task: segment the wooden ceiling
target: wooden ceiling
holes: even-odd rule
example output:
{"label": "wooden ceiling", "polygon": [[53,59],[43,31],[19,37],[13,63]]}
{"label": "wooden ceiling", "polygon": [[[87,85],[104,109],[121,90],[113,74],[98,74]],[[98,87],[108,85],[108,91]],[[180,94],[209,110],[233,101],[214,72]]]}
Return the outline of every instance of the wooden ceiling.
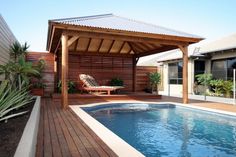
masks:
{"label": "wooden ceiling", "polygon": [[[69,52],[77,53],[92,54],[110,54],[129,55],[142,55],[140,54],[151,52],[163,48],[163,45],[159,44],[150,43],[136,42],[123,41],[119,40],[114,40],[104,39],[94,38],[78,37],[69,47]],[[61,51],[61,43],[59,43],[58,48],[59,51]],[[174,48],[169,46],[168,48],[172,49]],[[74,37],[70,36],[69,40]]]}

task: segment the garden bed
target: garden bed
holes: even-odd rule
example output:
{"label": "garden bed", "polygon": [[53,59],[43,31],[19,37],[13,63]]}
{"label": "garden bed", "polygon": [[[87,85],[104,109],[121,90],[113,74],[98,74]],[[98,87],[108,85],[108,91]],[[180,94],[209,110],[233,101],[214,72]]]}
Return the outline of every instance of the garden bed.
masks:
{"label": "garden bed", "polygon": [[0,157],[9,157],[14,156],[16,149],[20,140],[26,124],[30,116],[32,109],[34,105],[35,101],[34,101],[27,105],[26,107],[19,110],[16,112],[23,111],[27,110],[30,111],[25,114],[14,118],[9,119],[7,123],[3,122],[0,122]]}

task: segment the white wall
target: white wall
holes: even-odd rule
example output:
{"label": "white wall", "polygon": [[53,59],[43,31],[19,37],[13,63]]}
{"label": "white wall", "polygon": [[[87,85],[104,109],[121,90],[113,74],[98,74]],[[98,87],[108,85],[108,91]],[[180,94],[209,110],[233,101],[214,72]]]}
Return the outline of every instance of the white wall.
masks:
{"label": "white wall", "polygon": [[[170,61],[168,62],[164,62],[163,65],[163,84],[164,88],[163,88],[164,90],[163,91],[164,93],[168,93],[170,90],[170,94],[178,94],[182,93],[182,85],[176,84],[174,84],[168,85],[168,79],[169,81],[168,74],[168,63],[174,62],[178,62],[176,61]],[[191,87],[193,87],[194,79],[194,63],[193,65],[194,61],[191,59],[189,59],[188,66],[188,93],[192,93],[193,92],[193,88]]]}
{"label": "white wall", "polygon": [[[164,62],[163,65],[163,87],[164,85],[163,92],[167,94],[170,89],[170,94],[178,94],[182,93],[182,85],[173,85],[175,84],[168,85],[168,63],[175,62],[177,62],[177,59],[176,61],[172,61]],[[215,53],[211,53],[212,57],[212,58],[205,61],[205,69],[207,73],[211,73],[211,60],[220,59],[222,59],[236,57],[236,51],[234,50],[235,51],[229,50],[231,51],[227,51]],[[188,66],[188,93],[193,93],[194,77],[194,61],[193,59],[189,59]]]}

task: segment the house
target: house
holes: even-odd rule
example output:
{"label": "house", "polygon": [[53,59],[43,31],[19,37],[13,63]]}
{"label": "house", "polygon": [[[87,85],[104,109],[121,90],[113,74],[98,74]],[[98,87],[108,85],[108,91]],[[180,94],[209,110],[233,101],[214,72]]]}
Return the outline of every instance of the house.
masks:
{"label": "house", "polygon": [[[188,89],[189,93],[194,94],[194,84],[196,81],[196,75],[205,73],[212,73],[213,78],[227,80],[233,80],[233,69],[236,68],[236,33],[231,35],[217,40],[199,47],[196,47],[189,51],[188,70]],[[182,54],[180,50],[176,49],[177,50],[168,51],[163,53],[156,58],[150,61],[153,66],[153,60],[157,61],[156,62],[156,66],[159,66],[159,69],[162,69],[163,77],[162,81],[163,87],[163,93],[167,94],[178,94],[182,93],[182,64],[183,66],[182,59]],[[146,63],[141,63],[147,65],[149,62],[148,60]]]}

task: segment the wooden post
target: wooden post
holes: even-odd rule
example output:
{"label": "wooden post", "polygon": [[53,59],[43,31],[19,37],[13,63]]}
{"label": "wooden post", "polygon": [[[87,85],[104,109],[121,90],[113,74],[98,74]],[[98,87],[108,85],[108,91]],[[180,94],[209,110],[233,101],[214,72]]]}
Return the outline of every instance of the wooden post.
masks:
{"label": "wooden post", "polygon": [[186,104],[188,103],[188,46],[179,46],[179,49],[182,51],[183,55],[183,72],[182,77],[183,93],[183,103]]}
{"label": "wooden post", "polygon": [[62,100],[62,108],[64,109],[68,107],[68,91],[67,86],[68,70],[68,36],[63,34],[62,35],[61,39],[62,47],[62,58],[61,62],[62,70],[61,76],[62,86],[61,94]]}
{"label": "wooden post", "polygon": [[133,58],[133,92],[136,92],[136,66],[139,58],[137,59],[135,55]]}
{"label": "wooden post", "polygon": [[132,91],[135,92],[136,90],[136,57],[133,57],[133,87]]}

